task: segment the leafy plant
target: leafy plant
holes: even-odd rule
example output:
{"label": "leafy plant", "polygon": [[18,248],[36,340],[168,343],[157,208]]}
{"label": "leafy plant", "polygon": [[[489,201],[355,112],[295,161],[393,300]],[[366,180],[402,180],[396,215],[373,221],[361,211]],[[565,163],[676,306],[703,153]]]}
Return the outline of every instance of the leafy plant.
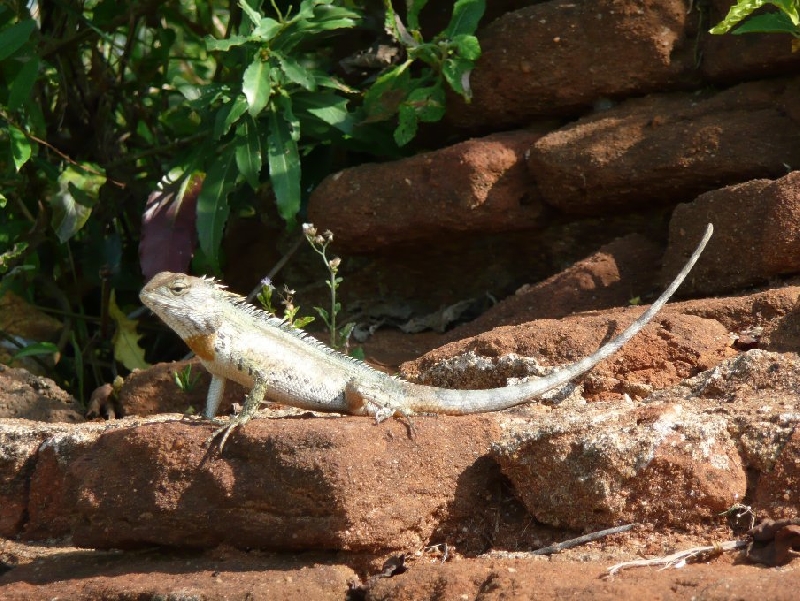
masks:
{"label": "leafy plant", "polygon": [[[474,34],[485,9],[485,2],[481,0],[457,0],[454,5],[452,17],[447,27],[429,42],[423,40],[418,16],[429,0],[407,0],[407,25],[404,25],[392,6],[391,0],[384,0],[385,10],[385,27],[396,41],[405,47],[407,56],[403,63],[386,71],[365,94],[365,108],[370,119],[381,120],[399,114],[399,123],[394,132],[394,139],[400,147],[412,140],[416,134],[419,122],[438,122],[445,114],[445,83],[469,102],[472,94],[469,85],[469,75],[481,52],[479,43]],[[420,61],[428,67],[416,75],[412,75],[411,66]]]}
{"label": "leafy plant", "polygon": [[[442,118],[446,86],[469,98],[469,73],[480,52],[474,33],[486,0],[456,0],[448,28],[425,41],[419,21],[425,0],[407,0],[403,23],[390,3],[373,0],[206,0],[87,0],[79,3],[10,1],[0,4],[0,276],[0,294],[11,288],[32,304],[57,305],[67,331],[57,345],[60,358],[52,377],[80,395],[113,378],[121,368],[142,365],[132,311],[141,282],[160,270],[221,272],[224,264],[221,247],[229,214],[255,214],[260,198],[273,196],[280,217],[293,225],[311,188],[330,172],[360,161],[403,155],[420,122]],[[340,65],[349,56],[384,38],[387,25],[400,61],[348,75]],[[48,346],[32,346],[29,353],[53,350]],[[375,8],[384,10],[386,19],[373,19]]]}
{"label": "leafy plant", "polygon": [[[335,0],[302,0],[296,13],[282,12],[273,1],[270,16],[260,13],[245,0],[237,3],[247,17],[237,31],[222,39],[206,38],[206,47],[218,55],[223,71],[247,65],[243,72],[229,83],[208,85],[191,91],[197,99],[187,98],[188,104],[212,134],[188,157],[182,157],[175,167],[186,174],[205,170],[205,180],[197,202],[197,227],[200,249],[214,272],[220,269],[219,249],[230,209],[228,196],[244,182],[256,191],[261,184],[263,166],[267,167],[279,214],[290,226],[301,208],[302,159],[320,145],[337,143],[343,146],[368,147],[388,155],[395,152],[379,123],[398,117],[393,140],[402,147],[416,135],[418,121],[438,121],[444,116],[445,82],[468,99],[468,75],[481,50],[473,34],[485,8],[485,0],[456,0],[450,25],[429,43],[423,43],[419,29],[419,12],[427,1],[415,0],[408,3],[409,31],[395,14],[390,1],[385,0],[386,26],[408,55],[402,65],[390,68],[363,92],[363,107],[357,103],[362,93],[331,74],[331,57],[319,47],[331,34],[364,25],[360,12],[336,5]],[[421,61],[424,66],[417,75],[411,76],[411,66]]]}
{"label": "leafy plant", "polygon": [[[739,0],[729,11],[723,20],[709,31],[713,34],[723,34],[729,32],[735,35],[747,33],[787,33],[793,36],[792,45],[792,52],[800,51],[800,0]],[[755,15],[751,14],[766,5],[771,5],[779,10]]]}
{"label": "leafy plant", "polygon": [[239,0],[239,6],[247,17],[237,31],[224,39],[206,38],[207,50],[218,53],[223,71],[244,63],[248,66],[230,83],[206,85],[189,104],[197,113],[210,134],[191,156],[181,160],[184,173],[207,169],[204,184],[197,201],[197,225],[200,247],[215,271],[219,271],[219,251],[225,223],[229,214],[228,197],[241,179],[254,190],[260,187],[262,166],[266,163],[279,214],[290,224],[300,209],[301,193],[300,129],[311,139],[321,134],[323,140],[329,139],[334,129],[344,136],[352,134],[354,122],[346,107],[348,100],[342,94],[352,91],[325,71],[323,61],[299,47],[326,33],[356,27],[360,17],[356,11],[334,5],[334,0],[302,0],[296,14],[282,14],[274,3],[274,18],[262,15],[244,0]]}

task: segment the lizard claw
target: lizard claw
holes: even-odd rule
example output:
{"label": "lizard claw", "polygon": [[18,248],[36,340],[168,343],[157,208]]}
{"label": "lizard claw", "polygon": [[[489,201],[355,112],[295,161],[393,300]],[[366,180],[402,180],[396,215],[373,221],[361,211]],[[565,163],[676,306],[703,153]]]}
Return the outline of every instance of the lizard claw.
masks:
{"label": "lizard claw", "polygon": [[[210,446],[218,436],[222,435],[219,444],[219,452],[221,456],[225,444],[233,429],[246,423],[250,420],[251,416],[245,414],[241,414],[231,419],[228,424],[226,424],[216,429],[212,434],[205,442],[206,446]],[[223,423],[216,419],[212,419],[211,421],[216,424],[220,424]]]}
{"label": "lizard claw", "polygon": [[225,444],[231,432],[238,424],[234,423],[230,423],[215,430],[209,438],[205,441],[205,445],[210,447],[215,439],[222,433],[222,437],[219,444],[219,453],[221,454],[223,450]]}

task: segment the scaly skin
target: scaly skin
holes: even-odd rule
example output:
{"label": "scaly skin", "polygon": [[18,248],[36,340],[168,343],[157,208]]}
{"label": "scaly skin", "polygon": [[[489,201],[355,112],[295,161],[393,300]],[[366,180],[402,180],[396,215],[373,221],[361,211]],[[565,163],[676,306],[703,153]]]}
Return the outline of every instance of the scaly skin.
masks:
{"label": "scaly skin", "polygon": [[244,298],[229,292],[215,280],[167,272],[158,273],[141,291],[140,299],[186,342],[212,375],[205,416],[215,418],[227,380],[236,381],[250,390],[240,413],[211,437],[221,434],[220,452],[232,430],[250,420],[268,391],[273,399],[287,405],[305,409],[373,416],[379,421],[395,415],[410,416],[419,413],[437,413],[455,415],[495,411],[533,400],[583,374],[618,350],[650,321],[669,299],[691,270],[714,232],[710,223],[702,240],[683,269],[662,295],[624,332],[584,359],[560,369],[545,377],[508,387],[479,390],[455,390],[419,385],[389,376],[323,345],[285,322],[246,303]]}

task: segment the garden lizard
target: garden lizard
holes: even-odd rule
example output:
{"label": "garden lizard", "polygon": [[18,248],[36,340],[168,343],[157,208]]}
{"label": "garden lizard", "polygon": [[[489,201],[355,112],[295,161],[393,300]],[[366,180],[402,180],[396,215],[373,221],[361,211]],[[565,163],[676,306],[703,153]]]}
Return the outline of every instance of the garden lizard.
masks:
{"label": "garden lizard", "polygon": [[221,434],[220,452],[233,428],[246,424],[253,416],[267,393],[277,402],[303,409],[374,416],[378,422],[395,415],[408,417],[418,413],[435,413],[456,415],[496,411],[533,400],[583,374],[618,350],[650,321],[669,299],[691,270],[712,235],[713,226],[709,224],[703,238],[683,269],[659,298],[621,334],[584,359],[555,371],[548,376],[505,387],[479,390],[456,390],[421,385],[388,375],[326,346],[282,320],[247,303],[244,298],[229,291],[214,279],[167,272],[157,273],[141,291],[140,299],[184,340],[212,375],[205,415],[214,420],[227,381],[234,380],[250,390],[238,415],[214,433],[210,440]]}

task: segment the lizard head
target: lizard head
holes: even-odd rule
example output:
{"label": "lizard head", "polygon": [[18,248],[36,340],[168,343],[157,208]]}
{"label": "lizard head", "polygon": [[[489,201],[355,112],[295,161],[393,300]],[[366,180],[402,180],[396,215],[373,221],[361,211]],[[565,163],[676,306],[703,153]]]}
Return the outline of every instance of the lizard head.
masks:
{"label": "lizard head", "polygon": [[201,278],[178,273],[162,272],[153,277],[141,291],[139,297],[143,304],[149,308],[183,339],[211,334],[215,332],[222,318],[219,294],[221,286],[212,279]]}

